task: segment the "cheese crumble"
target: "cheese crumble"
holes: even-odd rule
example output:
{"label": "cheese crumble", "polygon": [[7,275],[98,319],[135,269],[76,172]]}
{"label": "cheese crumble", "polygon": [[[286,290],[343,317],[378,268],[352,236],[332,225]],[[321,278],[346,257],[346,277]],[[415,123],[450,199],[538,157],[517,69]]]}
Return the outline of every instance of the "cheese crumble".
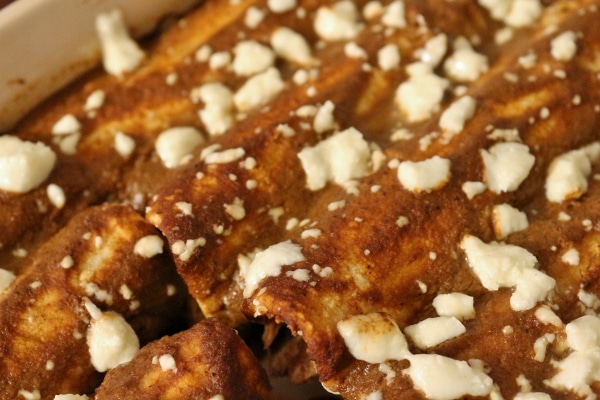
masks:
{"label": "cheese crumble", "polygon": [[273,65],[275,58],[275,54],[272,49],[254,40],[246,40],[238,43],[233,49],[234,55],[232,66],[235,73],[240,76],[250,76],[256,74],[265,70]]}
{"label": "cheese crumble", "polygon": [[448,77],[457,82],[472,82],[478,79],[481,74],[487,72],[488,68],[488,64],[487,57],[473,50],[469,42],[464,38],[459,38],[455,41],[453,54],[447,58],[444,64],[444,69]]}
{"label": "cheese crumble", "polygon": [[151,258],[158,254],[162,254],[164,244],[163,240],[160,236],[156,235],[149,235],[141,238],[135,243],[134,248],[134,253],[141,256],[145,258]]}
{"label": "cheese crumble", "polygon": [[102,52],[102,60],[105,70],[110,74],[120,76],[125,73],[134,71],[141,63],[145,57],[145,55],[138,45],[129,35],[122,12],[117,9],[99,15],[96,20],[96,30],[101,44]]}
{"label": "cheese crumble", "polygon": [[419,122],[427,119],[434,113],[438,111],[445,91],[449,86],[449,81],[438,76],[434,73],[430,65],[420,62],[408,65],[406,69],[409,76],[407,80],[400,84],[395,93],[395,101],[406,116],[408,122]]}
{"label": "cheese crumble", "polygon": [[288,61],[296,63],[303,66],[308,66],[316,62],[312,56],[312,52],[309,44],[304,36],[289,28],[285,27],[277,27],[271,35],[270,43],[276,54],[280,57]]}
{"label": "cheese crumble", "polygon": [[508,204],[505,203],[494,206],[492,212],[493,228],[497,239],[503,239],[513,233],[526,229],[529,225],[527,215],[523,212],[515,208]]}
{"label": "cheese crumble", "polygon": [[465,235],[460,244],[461,249],[465,251],[469,265],[484,287],[492,292],[504,287],[515,288],[510,300],[511,308],[516,311],[522,311],[531,309],[539,302],[545,300],[555,286],[555,279],[536,269],[537,260],[535,256],[522,247],[495,242],[485,243],[478,238],[470,235]]}
{"label": "cheese crumble", "polygon": [[409,161],[404,161],[399,164],[397,174],[399,180],[402,186],[406,189],[416,193],[425,192],[429,192],[433,190],[439,189],[445,185],[450,178],[450,160],[436,156],[432,157],[432,158],[417,162]]}
{"label": "cheese crumble", "polygon": [[577,49],[576,38],[576,34],[572,31],[567,31],[560,34],[551,40],[551,54],[553,58],[559,61],[569,61],[575,56]]}
{"label": "cheese crumble", "polygon": [[337,329],[350,353],[357,359],[372,363],[382,363],[388,360],[400,360],[405,358],[409,354],[406,340],[396,323],[389,315],[382,313],[372,313],[370,314],[353,316],[342,320],[337,323]]}
{"label": "cheese crumble", "polygon": [[477,365],[471,366],[465,361],[456,360],[436,354],[417,354],[409,356],[410,366],[404,373],[408,375],[417,389],[424,393],[427,398],[431,400],[449,400],[461,398],[466,395],[477,396],[485,396],[489,395],[493,388],[493,380]]}
{"label": "cheese crumble", "polygon": [[21,193],[25,193],[36,188],[48,178],[54,168],[57,158],[55,153],[47,146],[40,142],[35,142],[24,141],[14,136],[8,135],[0,136],[0,190]]}
{"label": "cheese crumble", "polygon": [[0,293],[1,293],[9,287],[16,278],[16,277],[12,272],[5,269],[0,268]]}
{"label": "cheese crumble", "polygon": [[204,138],[200,132],[194,127],[176,127],[165,130],[156,138],[155,146],[156,151],[166,168],[174,168],[185,164],[190,161],[193,151],[204,142]]}
{"label": "cheese crumble", "polygon": [[488,188],[492,191],[496,193],[510,192],[516,190],[519,186],[528,176],[535,162],[535,157],[529,151],[529,147],[521,143],[508,142],[504,143],[497,143],[487,150],[481,149],[481,155],[484,165],[484,175]]}
{"label": "cheese crumble", "polygon": [[551,378],[545,381],[546,385],[558,390],[574,392],[576,395],[590,399],[596,398],[594,392],[590,386],[593,382],[600,381],[600,318],[590,315],[585,315],[573,321],[566,325],[565,330],[567,337],[567,344],[573,351],[564,359],[556,363],[558,372]]}
{"label": "cheese crumble", "polygon": [[464,96],[452,103],[442,114],[439,121],[440,129],[449,137],[459,133],[463,130],[465,123],[475,114],[476,100],[469,96]]}
{"label": "cheese crumble", "polygon": [[353,2],[347,0],[343,0],[332,5],[331,7],[325,6],[320,7],[317,11],[314,22],[314,28],[320,38],[328,41],[349,40],[357,36],[360,29],[360,25],[358,21],[358,11]]}
{"label": "cheese crumble", "polygon": [[466,330],[465,326],[456,318],[452,316],[441,316],[437,317],[428,318],[415,324],[405,327],[404,331],[411,339],[416,346],[422,349],[426,349],[432,347],[463,334]]}
{"label": "cheese crumble", "polygon": [[549,201],[558,203],[566,200],[579,198],[588,190],[588,181],[592,168],[592,163],[597,161],[600,157],[600,142],[595,142],[580,149],[572,150],[556,157],[551,163],[548,169],[545,186],[546,196]]}
{"label": "cheese crumble", "polygon": [[104,372],[126,362],[130,361],[137,354],[140,344],[137,336],[134,330],[120,314],[111,311],[103,312],[87,298],[84,305],[92,318],[92,320],[87,332],[87,341],[92,364],[98,372]]}
{"label": "cheese crumble", "polygon": [[[242,295],[246,298],[250,297],[257,289],[261,281],[268,277],[281,275],[281,270],[284,265],[291,265],[305,260],[301,247],[288,240],[271,246],[255,255],[252,261],[245,270],[242,277],[245,284]],[[239,272],[242,276],[242,271]]]}
{"label": "cheese crumble", "polygon": [[281,77],[279,70],[271,66],[265,71],[255,75],[246,81],[242,87],[238,89],[234,96],[234,103],[239,111],[249,111],[259,107],[267,103],[283,90],[285,85]]}
{"label": "cheese crumble", "polygon": [[321,189],[330,181],[343,185],[349,181],[366,175],[371,154],[369,146],[359,131],[353,128],[349,128],[322,141],[313,147],[305,147],[298,155],[306,175],[306,183],[308,188],[313,191]]}
{"label": "cheese crumble", "polygon": [[474,318],[475,314],[474,301],[473,297],[462,293],[449,293],[445,294],[440,294],[435,297],[432,304],[438,315],[448,317],[454,317],[460,320],[465,320]]}

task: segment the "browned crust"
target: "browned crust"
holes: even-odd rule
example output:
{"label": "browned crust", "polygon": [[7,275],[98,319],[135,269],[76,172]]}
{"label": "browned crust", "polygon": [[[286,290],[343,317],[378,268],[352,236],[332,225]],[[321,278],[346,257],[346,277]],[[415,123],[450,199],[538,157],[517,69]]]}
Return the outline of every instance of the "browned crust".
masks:
{"label": "browned crust", "polygon": [[[560,66],[567,73],[568,83],[540,70],[520,71],[515,60],[531,48],[537,51],[539,69],[546,63],[553,69],[559,67],[547,52],[549,40],[543,23],[525,45],[500,58],[492,70],[466,92],[477,99],[477,112],[460,135],[447,145],[435,141],[425,150],[419,149],[419,139],[436,128],[437,117],[414,129],[415,139],[387,149],[388,159],[421,160],[437,154],[452,161],[452,177],[443,189],[430,193],[414,194],[399,187],[395,170],[385,168],[360,182],[361,196],[349,197],[344,210],[327,213],[325,197],[312,207],[311,219],[323,233],[316,239],[302,239],[297,232],[288,237],[301,245],[306,261],[284,268],[279,276],[266,279],[245,305],[249,313],[262,314],[301,333],[321,378],[328,387],[353,400],[380,389],[385,398],[418,398],[409,379],[401,371],[408,366],[406,362],[390,362],[398,376],[389,387],[377,367],[351,358],[335,324],[345,317],[373,312],[387,312],[401,328],[435,314],[430,305],[435,294],[456,291],[471,294],[475,299],[477,319],[467,324],[467,334],[428,351],[460,359],[479,358],[491,367],[490,375],[506,397],[520,391],[515,379],[523,372],[535,382],[534,389],[550,393],[553,398],[569,398],[572,394],[554,391],[541,382],[553,375],[554,367],[547,357],[543,363],[532,360],[533,342],[545,333],[559,334],[555,328],[543,325],[530,312],[516,313],[509,307],[510,290],[488,293],[469,269],[458,244],[465,233],[472,234],[487,242],[496,240],[490,222],[491,206],[506,202],[527,211],[531,226],[525,231],[508,238],[507,242],[528,248],[540,259],[539,268],[558,280],[553,302],[558,305],[558,314],[565,323],[580,315],[577,294],[580,285],[597,294],[598,232],[585,230],[582,219],[597,221],[600,216],[597,204],[598,181],[591,182],[589,192],[581,199],[552,205],[544,197],[544,183],[548,165],[557,155],[597,140],[598,114],[594,108],[600,100],[597,89],[597,69],[591,61],[600,50],[597,45],[600,32],[596,23],[597,13],[579,13],[566,3],[559,3],[546,11],[543,21],[558,23],[558,31],[573,29],[583,32],[576,61]],[[537,159],[533,170],[517,191],[498,195],[487,191],[469,201],[460,188],[464,181],[483,181],[479,150],[490,146],[485,127],[516,128]],[[334,272],[330,278],[311,277],[314,285],[287,277],[285,271],[298,268],[310,269],[313,264],[331,267]],[[580,266],[565,270],[560,254],[570,247],[577,248],[582,256]],[[568,225],[556,221],[560,209],[577,215]],[[399,215],[407,216],[411,223],[400,230],[395,222]],[[509,85],[505,73],[516,73],[522,83]],[[545,106],[551,111],[547,120],[539,120],[539,109]],[[518,101],[529,94],[535,105],[526,106]],[[512,326],[516,333],[507,337],[501,330],[506,325]],[[584,99],[577,107],[570,102],[577,93]],[[418,280],[426,284],[427,293],[419,291]],[[375,194],[369,190],[374,184],[382,187]],[[525,82],[527,76],[534,74],[536,82]],[[557,344],[555,355],[560,358],[560,348]],[[437,255],[434,261],[429,257],[432,251]]]}
{"label": "browned crust", "polygon": [[[166,254],[148,259],[132,253],[137,240],[146,235],[157,235],[156,230],[128,206],[106,204],[86,211],[78,215],[62,230],[48,241],[34,254],[26,270],[0,298],[0,398],[17,398],[20,390],[32,392],[38,390],[42,399],[51,399],[58,393],[89,393],[98,385],[102,377],[90,363],[86,332],[90,318],[83,304],[83,299],[88,297],[102,309],[117,312],[124,316],[135,330],[142,344],[185,326],[186,318],[187,291]],[[88,283],[105,292],[110,299],[98,298],[90,291]],[[67,255],[73,259],[73,266],[67,269],[61,267],[61,262]],[[131,297],[127,299],[120,293],[124,284],[129,289]]]}
{"label": "browned crust", "polygon": [[[104,400],[128,398],[133,395],[138,399],[144,400],[157,399],[188,399],[209,400],[220,394],[225,399],[268,400],[272,398],[270,385],[266,374],[250,350],[236,332],[221,321],[214,319],[209,319],[198,323],[191,328],[172,336],[164,337],[144,347],[130,363],[118,367],[108,372],[104,381],[95,394],[95,400]],[[158,358],[166,354],[172,356],[175,361],[176,371],[161,368]]]}

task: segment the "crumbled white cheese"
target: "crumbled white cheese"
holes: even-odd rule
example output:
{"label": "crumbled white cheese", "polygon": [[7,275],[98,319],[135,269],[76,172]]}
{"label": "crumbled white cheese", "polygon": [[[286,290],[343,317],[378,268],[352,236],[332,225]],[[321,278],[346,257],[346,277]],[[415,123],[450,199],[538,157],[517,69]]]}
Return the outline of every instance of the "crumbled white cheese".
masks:
{"label": "crumbled white cheese", "polygon": [[242,87],[238,89],[234,96],[234,103],[239,111],[248,111],[259,107],[266,104],[284,89],[285,84],[282,79],[278,69],[271,67],[265,71],[256,75],[247,80]]}
{"label": "crumbled white cheese", "polygon": [[439,316],[425,319],[415,324],[411,325],[405,327],[404,331],[411,339],[415,345],[421,349],[426,349],[437,345],[443,342],[461,335],[466,332],[465,326],[456,318],[452,316]]}
{"label": "crumbled white cheese", "polygon": [[444,95],[444,91],[449,87],[449,81],[434,74],[430,65],[420,62],[408,65],[406,69],[409,76],[407,80],[400,84],[395,93],[395,101],[406,116],[408,122],[419,122],[425,120],[439,110],[441,101]]}
{"label": "crumbled white cheese", "polygon": [[12,283],[16,278],[16,277],[12,272],[5,269],[0,268],[0,293],[1,293],[11,285]]}
{"label": "crumbled white cheese", "polygon": [[383,14],[384,8],[383,4],[377,0],[371,0],[366,3],[363,7],[362,12],[363,17],[367,20],[373,20],[380,17]]}
{"label": "crumbled white cheese", "polygon": [[56,138],[54,142],[58,144],[59,148],[63,154],[72,155],[76,153],[78,143],[81,137],[81,133],[75,133],[71,134],[67,134]]}
{"label": "crumbled white cheese", "polygon": [[134,330],[120,314],[111,311],[103,312],[98,308],[88,299],[86,299],[85,306],[92,319],[87,332],[87,341],[92,364],[98,372],[104,372],[119,365],[130,361],[137,353],[140,347],[139,340]]}
{"label": "crumbled white cheese", "polygon": [[410,221],[409,220],[406,216],[399,216],[396,221],[396,225],[401,228],[409,224]]}
{"label": "crumbled white cheese", "polygon": [[134,248],[134,253],[143,257],[148,258],[154,257],[155,255],[162,254],[164,244],[163,240],[160,236],[156,235],[149,235],[141,238],[135,243]]}
{"label": "crumbled white cheese", "polygon": [[367,53],[364,49],[354,42],[347,42],[344,46],[344,54],[349,58],[363,59],[367,59],[368,58],[368,54]]}
{"label": "crumbled white cheese", "polygon": [[559,61],[567,61],[571,60],[574,56],[577,50],[577,46],[576,42],[577,36],[573,31],[565,31],[560,34],[553,39],[552,39],[550,43],[551,47],[551,54],[553,58]]}
{"label": "crumbled white cheese", "polygon": [[127,29],[122,12],[118,9],[113,9],[112,11],[100,14],[96,20],[96,29],[102,50],[102,58],[104,69],[110,74],[120,76],[127,72],[131,72],[138,68],[145,56],[144,52],[140,48],[136,42],[131,38]]}
{"label": "crumbled white cheese", "polygon": [[314,22],[314,28],[320,38],[328,41],[349,40],[356,37],[361,28],[358,19],[358,11],[354,3],[348,0],[342,0],[330,6],[322,6],[317,10]]}
{"label": "crumbled white cheese", "polygon": [[233,50],[234,56],[232,66],[234,72],[239,76],[250,76],[264,71],[273,66],[275,58],[275,54],[272,49],[254,40],[247,40],[237,43]]}
{"label": "crumbled white cheese", "polygon": [[171,354],[163,354],[158,357],[158,363],[163,371],[166,372],[168,371],[177,372],[177,368],[175,359],[174,358]]}
{"label": "crumbled white cheese", "polygon": [[488,68],[488,62],[486,56],[475,51],[470,44],[465,38],[461,37],[455,40],[453,53],[448,57],[444,63],[444,69],[447,75],[453,80],[459,82],[472,82],[478,79],[481,74],[487,72]]}
{"label": "crumbled white cheese", "polygon": [[579,301],[586,307],[593,310],[600,308],[600,298],[593,293],[588,292],[584,290],[582,285],[579,289],[577,296]]}
{"label": "crumbled white cheese", "polygon": [[288,61],[296,63],[303,66],[307,66],[312,64],[316,61],[312,56],[312,52],[309,44],[304,36],[289,28],[285,27],[278,27],[271,33],[270,43],[273,49],[278,56]]}
{"label": "crumbled white cheese", "polygon": [[22,389],[18,391],[18,395],[26,400],[39,400],[41,399],[41,395],[38,389],[37,389],[30,391]]}
{"label": "crumbled white cheese", "polygon": [[215,70],[222,69],[227,67],[231,64],[232,56],[229,52],[225,51],[221,51],[213,53],[209,56],[208,62],[210,69]]}
{"label": "crumbled white cheese", "polygon": [[299,282],[308,282],[310,279],[310,271],[306,269],[297,269],[293,270],[286,273],[286,276],[290,277],[295,280]]}
{"label": "crumbled white cheese", "polygon": [[387,27],[394,28],[405,28],[407,23],[405,17],[405,6],[403,0],[394,0],[393,2],[386,6],[383,12],[381,19],[382,24]]}
{"label": "crumbled white cheese", "polygon": [[365,400],[383,400],[383,394],[380,389],[370,393],[366,396]]}
{"label": "crumbled white cheese", "polygon": [[521,142],[520,135],[518,129],[506,129],[494,128],[491,132],[487,137],[491,140],[501,140],[507,142]]}
{"label": "crumbled white cheese", "polygon": [[384,46],[378,50],[377,54],[378,66],[384,71],[388,71],[396,69],[400,66],[401,56],[397,45],[390,43]]}
{"label": "crumbled white cheese", "polygon": [[171,250],[173,254],[178,256],[181,261],[185,262],[189,260],[193,254],[196,249],[205,245],[206,243],[206,239],[202,237],[195,239],[180,240],[173,243],[171,247]]}
{"label": "crumbled white cheese", "polygon": [[453,292],[455,293],[440,294],[435,297],[432,304],[438,315],[446,317],[454,317],[460,320],[465,320],[475,318],[474,298],[471,296],[461,293]]}
{"label": "crumbled white cheese", "polygon": [[97,89],[90,93],[86,99],[83,109],[88,112],[96,110],[100,108],[104,104],[106,96],[105,92],[101,89]]}
{"label": "crumbled white cheese", "polygon": [[227,214],[231,216],[235,220],[242,220],[246,215],[246,213],[243,202],[240,198],[236,197],[233,202],[234,203],[224,205],[225,210]]}
{"label": "crumbled white cheese", "polygon": [[421,390],[429,400],[451,400],[461,398],[468,395],[475,396],[488,396],[493,388],[493,381],[478,365],[472,366],[465,361],[457,360],[435,354],[418,354],[407,357],[410,362],[410,367],[403,372],[410,377],[416,389]]}
{"label": "crumbled white cheese", "polygon": [[59,185],[55,184],[50,184],[47,188],[47,195],[50,202],[54,206],[59,209],[63,208],[66,203],[66,196],[64,191]]}
{"label": "crumbled white cheese", "polygon": [[129,287],[125,284],[124,284],[119,287],[119,292],[125,300],[131,300],[133,296],[133,293]]}
{"label": "crumbled white cheese", "polygon": [[510,41],[513,37],[514,35],[514,31],[512,27],[510,27],[506,26],[497,30],[494,36],[494,40],[497,45],[501,45],[505,44]]}
{"label": "crumbled white cheese", "polygon": [[588,179],[592,169],[592,162],[598,161],[600,148],[600,142],[596,142],[583,148],[569,151],[558,156],[553,160],[548,168],[545,186],[546,194],[547,199],[552,202],[560,202],[581,197],[588,190]]}
{"label": "crumbled white cheese", "polygon": [[22,193],[27,192],[37,187],[48,178],[54,167],[56,162],[56,155],[49,147],[40,142],[35,142],[24,141],[17,137],[9,135],[4,135],[0,137],[0,190]]}
{"label": "crumbled white cheese", "polygon": [[511,308],[516,311],[528,310],[534,307],[537,302],[545,300],[555,286],[555,280],[549,276],[535,268],[537,261],[536,257],[525,249],[518,246],[494,242],[487,244],[476,237],[471,235],[465,235],[459,245],[466,253],[468,264],[485,288],[491,291],[495,291],[502,287],[510,287],[515,288],[510,300]]}
{"label": "crumbled white cheese", "polygon": [[328,100],[322,105],[318,108],[313,121],[313,128],[316,132],[320,134],[337,128],[337,124],[335,120],[333,112],[335,108],[333,101]]}
{"label": "crumbled white cheese", "polygon": [[246,11],[244,18],[244,22],[247,27],[251,29],[256,29],[261,23],[264,19],[266,15],[265,11],[264,11],[259,8],[255,6],[250,6]]}
{"label": "crumbled white cheese", "polygon": [[195,127],[174,127],[166,130],[161,133],[156,140],[155,144],[155,148],[164,165],[168,168],[174,168],[185,164],[190,161],[193,151],[204,142],[204,137]]}
{"label": "crumbled white cheese", "polygon": [[347,348],[354,358],[374,364],[378,363],[382,363],[388,360],[400,360],[405,358],[409,355],[408,346],[405,338],[395,321],[388,314],[380,313],[371,313],[371,314],[351,316],[342,320],[337,323],[337,329],[342,337]]}
{"label": "crumbled white cheese", "polygon": [[179,201],[175,203],[175,208],[180,211],[181,211],[181,214],[177,214],[178,218],[180,216],[185,216],[190,217],[194,215],[192,203],[188,203],[187,201]]}
{"label": "crumbled white cheese", "polygon": [[306,260],[299,245],[295,244],[288,240],[271,246],[255,255],[253,260],[248,266],[242,277],[244,279],[245,285],[242,295],[246,298],[250,297],[255,291],[260,283],[266,278],[280,275],[282,267],[286,265],[290,265]]}
{"label": "crumbled white cheese", "polygon": [[535,162],[535,157],[529,151],[528,146],[520,143],[508,142],[495,144],[488,150],[482,149],[481,154],[484,165],[484,175],[488,188],[495,193],[500,193],[514,191],[528,177],[529,173]]}
{"label": "crumbled white cheese", "polygon": [[533,360],[540,362],[544,362],[548,346],[551,343],[555,340],[555,335],[548,333],[536,339],[533,346],[534,351],[534,355]]}
{"label": "crumbled white cheese", "polygon": [[53,135],[68,135],[73,134],[79,132],[81,128],[81,124],[73,114],[66,114],[63,116],[52,125],[51,131]]}
{"label": "crumbled white cheese", "polygon": [[552,400],[552,398],[548,394],[540,392],[518,392],[513,399],[514,400]]}
{"label": "crumbled white cheese", "polygon": [[424,192],[428,192],[439,189],[445,185],[450,180],[450,160],[437,156],[428,159],[416,162],[410,161],[404,161],[399,164],[397,174],[399,180],[402,186],[406,189],[417,193]]}
{"label": "crumbled white cheese", "polygon": [[203,85],[197,89],[198,98],[205,104],[204,108],[198,113],[207,131],[212,135],[218,135],[222,134],[233,125],[234,119],[233,110],[234,108],[233,93],[228,87],[219,82],[211,82]]}
{"label": "crumbled white cheese", "polygon": [[68,394],[59,394],[54,396],[53,400],[86,400],[90,398],[86,395]]}
{"label": "crumbled white cheese", "polygon": [[565,330],[567,337],[567,343],[573,351],[564,359],[556,363],[558,371],[551,379],[545,381],[545,384],[557,390],[570,391],[581,397],[585,397],[593,400],[596,396],[590,385],[594,382],[600,381],[600,318],[590,315],[585,315],[573,321],[566,325]]}
{"label": "crumbled white cheese", "polygon": [[331,136],[312,147],[305,147],[298,155],[306,174],[307,186],[310,190],[318,190],[323,188],[329,180],[338,184],[342,185],[353,179],[362,177],[366,175],[371,154],[369,146],[360,132],[352,127]]}
{"label": "crumbled white cheese", "polygon": [[428,65],[432,68],[437,67],[440,62],[443,58],[446,53],[447,49],[447,37],[444,33],[440,33],[430,39],[426,42],[424,47],[419,49],[415,52],[415,56],[422,62]]}
{"label": "crumbled white cheese", "polygon": [[445,135],[452,136],[459,133],[463,130],[465,123],[474,115],[476,104],[476,100],[470,96],[464,96],[453,102],[442,114],[439,121],[439,125]]}
{"label": "crumbled white cheese", "polygon": [[479,3],[488,10],[494,19],[499,20],[510,26],[517,28],[530,25],[540,17],[543,8],[540,0],[478,0]]}
{"label": "crumbled white cheese", "polygon": [[64,257],[59,264],[61,268],[66,269],[68,269],[74,266],[74,262],[73,258],[69,255],[68,255]]}
{"label": "crumbled white cheese", "polygon": [[531,50],[528,53],[518,58],[518,62],[523,68],[528,69],[533,68],[536,64],[537,60],[537,56],[535,52]]}
{"label": "crumbled white cheese", "polygon": [[548,305],[542,305],[536,309],[535,314],[536,318],[541,322],[546,325],[550,324],[554,326],[559,327],[563,326],[562,320],[560,318]]}
{"label": "crumbled white cheese", "polygon": [[568,250],[561,256],[561,260],[565,263],[572,266],[576,266],[579,265],[580,260],[580,256],[578,250],[574,248],[572,248]]}
{"label": "crumbled white cheese", "polygon": [[267,0],[267,5],[270,11],[274,13],[283,13],[294,9],[297,5],[297,0]]}
{"label": "crumbled white cheese", "polygon": [[233,162],[242,158],[245,154],[245,150],[242,148],[232,148],[217,152],[212,152],[208,153],[201,157],[207,164],[224,164],[228,163]]}
{"label": "crumbled white cheese", "polygon": [[469,200],[471,200],[476,196],[484,192],[486,188],[486,186],[483,182],[471,181],[466,181],[468,182],[464,182],[461,188]]}
{"label": "crumbled white cheese", "polygon": [[311,228],[313,229],[308,229],[303,231],[301,234],[301,238],[303,239],[312,238],[316,238],[320,236],[322,232],[321,230],[316,228]]}
{"label": "crumbled white cheese", "polygon": [[127,135],[122,132],[116,132],[114,139],[114,147],[117,152],[120,155],[125,158],[132,154],[133,151],[135,150],[136,144],[135,140],[131,137]]}
{"label": "crumbled white cheese", "polygon": [[526,229],[529,225],[527,216],[524,212],[517,209],[508,204],[504,203],[503,204],[495,205],[492,211],[492,218],[495,235],[497,239],[503,239],[513,233]]}

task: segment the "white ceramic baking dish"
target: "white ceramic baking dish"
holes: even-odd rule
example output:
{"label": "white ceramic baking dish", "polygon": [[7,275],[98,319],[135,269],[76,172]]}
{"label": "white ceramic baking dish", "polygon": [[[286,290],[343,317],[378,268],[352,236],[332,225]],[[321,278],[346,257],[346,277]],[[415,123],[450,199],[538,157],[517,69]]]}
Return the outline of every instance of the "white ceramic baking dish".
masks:
{"label": "white ceramic baking dish", "polygon": [[123,13],[132,35],[138,37],[149,32],[169,14],[180,13],[195,4],[199,0],[16,0],[0,10],[0,132],[5,132],[25,113],[42,100],[91,67],[98,63],[100,56],[100,47],[95,30],[95,19],[98,14],[119,7]]}

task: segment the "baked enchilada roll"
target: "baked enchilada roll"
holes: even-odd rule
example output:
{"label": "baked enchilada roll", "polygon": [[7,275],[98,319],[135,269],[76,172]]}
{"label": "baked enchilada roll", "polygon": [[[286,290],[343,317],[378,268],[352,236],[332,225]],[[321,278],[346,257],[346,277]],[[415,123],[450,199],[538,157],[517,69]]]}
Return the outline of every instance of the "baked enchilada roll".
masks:
{"label": "baked enchilada roll", "polygon": [[[305,1],[279,15],[257,6],[248,8],[231,28],[213,36],[202,46],[209,66],[226,53],[232,57],[223,74],[208,77],[198,88],[205,101],[200,115],[209,131],[230,118],[236,121],[199,151],[184,171],[160,189],[150,203],[146,216],[167,238],[178,269],[205,315],[229,319],[234,326],[247,320],[240,310],[242,295],[238,279],[240,265],[256,250],[283,239],[293,226],[304,226],[315,201],[324,196],[331,199],[347,195],[353,197],[352,178],[380,168],[384,157],[380,146],[389,144],[388,130],[396,125],[389,99],[394,97],[395,88],[408,77],[400,66],[400,60],[428,59],[440,52],[435,43],[469,35],[490,36],[488,24],[496,24],[483,9],[471,2],[450,3],[442,1],[394,3],[385,6],[360,2],[321,2]],[[359,147],[348,152],[337,193],[312,190],[307,186],[302,162],[297,155],[306,147],[313,146],[342,127],[353,127],[344,137],[347,143],[357,143]],[[435,23],[448,29],[448,38],[437,37],[437,31],[422,23],[424,18],[431,18]],[[249,27],[246,18],[258,7],[264,17],[257,28]],[[194,18],[210,20],[212,7],[198,9]],[[418,53],[431,40],[433,49]],[[260,65],[256,57],[264,55]]]}
{"label": "baked enchilada roll", "polygon": [[57,393],[91,393],[100,382],[105,371],[133,357],[141,346],[166,334],[185,328],[188,324],[188,296],[186,288],[163,247],[163,240],[155,229],[128,206],[107,204],[87,210],[76,217],[32,255],[31,262],[20,276],[0,294],[0,398],[23,398],[53,399]]}
{"label": "baked enchilada roll", "polygon": [[127,398],[133,395],[139,399],[180,399],[184,398],[205,399],[272,399],[270,384],[265,372],[252,352],[234,330],[218,319],[208,319],[200,322],[189,329],[171,336],[167,336],[144,347],[131,362],[122,365],[108,372],[103,382],[94,395],[94,400],[103,400]]}
{"label": "baked enchilada roll", "polygon": [[[307,343],[307,351],[324,386],[348,399],[379,398],[544,398],[594,398],[599,389],[594,367],[598,350],[597,333],[598,212],[597,201],[599,148],[598,47],[597,2],[557,2],[545,9],[524,38],[516,34],[481,77],[457,90],[450,70],[434,74],[455,89],[447,102],[420,123],[401,125],[402,140],[386,147],[384,166],[356,181],[356,195],[331,198],[324,194],[312,206],[306,226],[293,229],[285,239],[249,256],[242,278],[247,313],[285,324]],[[327,158],[343,157],[348,148],[326,147],[352,127],[342,125],[340,131],[298,154],[305,165],[307,186],[333,164],[318,158],[319,152],[328,149]],[[408,64],[410,79],[399,86],[394,100],[405,116],[422,109],[410,107],[423,99],[415,89],[423,65]],[[321,191],[340,193],[333,178]]]}

